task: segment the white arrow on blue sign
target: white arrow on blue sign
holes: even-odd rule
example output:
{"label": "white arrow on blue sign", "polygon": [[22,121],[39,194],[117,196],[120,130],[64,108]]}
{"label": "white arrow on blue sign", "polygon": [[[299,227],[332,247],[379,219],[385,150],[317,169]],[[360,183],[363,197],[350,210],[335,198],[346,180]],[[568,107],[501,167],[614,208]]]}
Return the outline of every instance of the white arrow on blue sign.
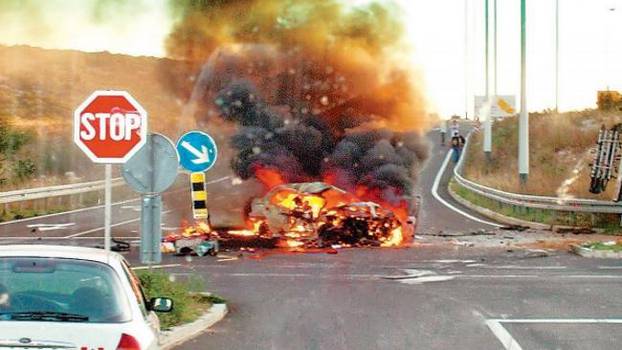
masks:
{"label": "white arrow on blue sign", "polygon": [[215,163],[217,159],[217,146],[212,137],[204,132],[195,130],[186,133],[179,138],[176,146],[180,161],[180,165],[185,169],[191,172],[203,172],[209,170]]}

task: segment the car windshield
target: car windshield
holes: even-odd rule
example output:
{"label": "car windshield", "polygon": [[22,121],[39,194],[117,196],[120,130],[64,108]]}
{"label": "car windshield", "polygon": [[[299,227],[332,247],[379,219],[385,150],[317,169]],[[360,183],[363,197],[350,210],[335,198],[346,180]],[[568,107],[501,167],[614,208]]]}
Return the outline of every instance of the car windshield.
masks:
{"label": "car windshield", "polygon": [[101,263],[75,259],[14,257],[0,258],[0,321],[42,321],[65,322],[118,323],[130,321],[130,315],[126,297],[122,292],[117,275],[111,267]]}

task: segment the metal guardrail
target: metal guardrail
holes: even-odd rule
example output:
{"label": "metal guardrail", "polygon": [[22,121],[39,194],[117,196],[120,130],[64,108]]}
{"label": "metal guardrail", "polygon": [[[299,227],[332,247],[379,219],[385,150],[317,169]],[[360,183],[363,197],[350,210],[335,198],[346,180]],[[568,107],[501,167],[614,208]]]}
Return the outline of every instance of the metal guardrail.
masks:
{"label": "metal guardrail", "polygon": [[544,209],[560,211],[589,212],[587,213],[609,213],[622,214],[622,204],[616,203],[612,201],[608,201],[585,199],[566,199],[555,197],[541,196],[520,194],[502,191],[476,183],[463,177],[462,172],[468,148],[470,141],[471,133],[467,137],[460,160],[454,169],[454,177],[457,183],[469,190],[486,198],[506,204],[531,208]]}
{"label": "metal guardrail", "polygon": [[[105,180],[87,182],[34,188],[4,192],[0,192],[0,204],[4,204],[16,202],[33,200],[60,196],[71,195],[95,191],[103,190],[105,185]],[[115,187],[123,185],[124,181],[121,177],[112,179],[112,186]]]}

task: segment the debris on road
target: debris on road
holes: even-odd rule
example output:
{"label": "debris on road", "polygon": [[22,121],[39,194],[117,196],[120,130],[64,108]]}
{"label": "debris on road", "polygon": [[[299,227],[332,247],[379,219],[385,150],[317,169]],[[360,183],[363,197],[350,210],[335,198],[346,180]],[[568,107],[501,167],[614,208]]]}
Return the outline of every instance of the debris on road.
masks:
{"label": "debris on road", "polygon": [[536,258],[549,257],[551,254],[551,252],[547,250],[539,249],[529,249],[519,258],[523,259],[528,258]]}
{"label": "debris on road", "polygon": [[593,234],[597,233],[596,231],[591,228],[585,227],[581,228],[571,227],[566,228],[562,227],[555,227],[553,231],[554,232],[560,234],[573,234],[577,235],[582,234]]}
{"label": "debris on road", "polygon": [[520,225],[508,225],[500,227],[501,230],[514,231],[518,231],[520,232],[525,231],[529,229],[529,227]]}

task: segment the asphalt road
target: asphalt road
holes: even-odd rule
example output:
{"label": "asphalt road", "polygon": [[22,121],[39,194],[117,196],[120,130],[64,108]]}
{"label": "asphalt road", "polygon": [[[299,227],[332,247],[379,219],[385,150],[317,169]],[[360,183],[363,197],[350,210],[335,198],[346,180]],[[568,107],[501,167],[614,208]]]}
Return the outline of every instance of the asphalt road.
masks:
{"label": "asphalt road", "polygon": [[[504,250],[469,248],[456,249],[441,247],[420,249],[376,249],[342,250],[338,255],[320,254],[295,254],[249,255],[236,259],[195,258],[190,262],[178,257],[168,257],[164,263],[182,265],[172,269],[181,279],[188,274],[204,277],[210,290],[225,296],[230,302],[230,314],[207,333],[183,345],[177,349],[476,349],[505,349],[503,331],[495,333],[488,323],[494,324],[496,319],[504,319],[502,326],[517,344],[527,349],[618,349],[622,338],[622,324],[601,324],[597,320],[619,320],[622,297],[618,291],[622,280],[620,262],[584,259],[564,253],[549,257],[529,258],[521,251],[509,253]],[[581,324],[583,319],[594,319],[593,323]]]}
{"label": "asphalt road", "polygon": [[[182,265],[171,270],[181,277],[189,275],[205,277],[209,289],[228,298],[231,310],[227,318],[203,335],[183,345],[179,349],[528,349],[616,349],[621,339],[622,324],[603,322],[617,320],[621,296],[617,293],[622,277],[622,266],[616,261],[588,260],[563,253],[548,257],[530,258],[527,252],[519,250],[464,248],[443,245],[412,248],[341,250],[338,255],[319,254],[266,253],[223,256],[219,259],[167,257],[165,263]],[[429,192],[448,150],[435,143],[430,160],[420,175],[419,190],[423,200],[418,231],[454,233],[493,228],[464,217],[436,200]],[[450,199],[445,190],[439,194],[452,206],[475,215]],[[438,134],[430,133],[431,141],[439,140]],[[440,182],[446,184],[451,167]]]}
{"label": "asphalt road", "polygon": [[[167,269],[178,277],[199,276],[206,280],[208,289],[229,300],[230,315],[207,332],[177,349],[508,349],[618,349],[622,341],[619,313],[622,296],[618,292],[622,278],[622,264],[614,260],[583,259],[563,252],[547,257],[532,258],[522,250],[468,248],[445,244],[396,249],[358,249],[340,250],[338,254],[261,251],[254,253],[224,253],[217,257],[190,258],[165,256],[163,263],[176,265]],[[0,242],[7,243],[42,237],[44,242],[89,245],[102,242],[103,209],[92,209],[0,225]],[[418,186],[422,201],[418,229],[419,233],[458,233],[492,228],[488,225],[468,219],[440,202],[430,193],[448,149],[439,145],[439,135],[432,131],[429,136],[433,146],[430,159],[421,173]],[[113,213],[113,236],[137,239],[139,201],[116,204]],[[184,191],[165,194],[164,231],[177,230],[182,218],[188,217],[188,193]],[[208,189],[213,199],[224,203],[211,211],[228,213],[240,205],[223,201],[230,195],[248,189],[223,182]],[[441,177],[439,194],[451,206],[475,215],[451,200],[444,189],[451,167]],[[137,265],[135,250],[127,257]]]}

